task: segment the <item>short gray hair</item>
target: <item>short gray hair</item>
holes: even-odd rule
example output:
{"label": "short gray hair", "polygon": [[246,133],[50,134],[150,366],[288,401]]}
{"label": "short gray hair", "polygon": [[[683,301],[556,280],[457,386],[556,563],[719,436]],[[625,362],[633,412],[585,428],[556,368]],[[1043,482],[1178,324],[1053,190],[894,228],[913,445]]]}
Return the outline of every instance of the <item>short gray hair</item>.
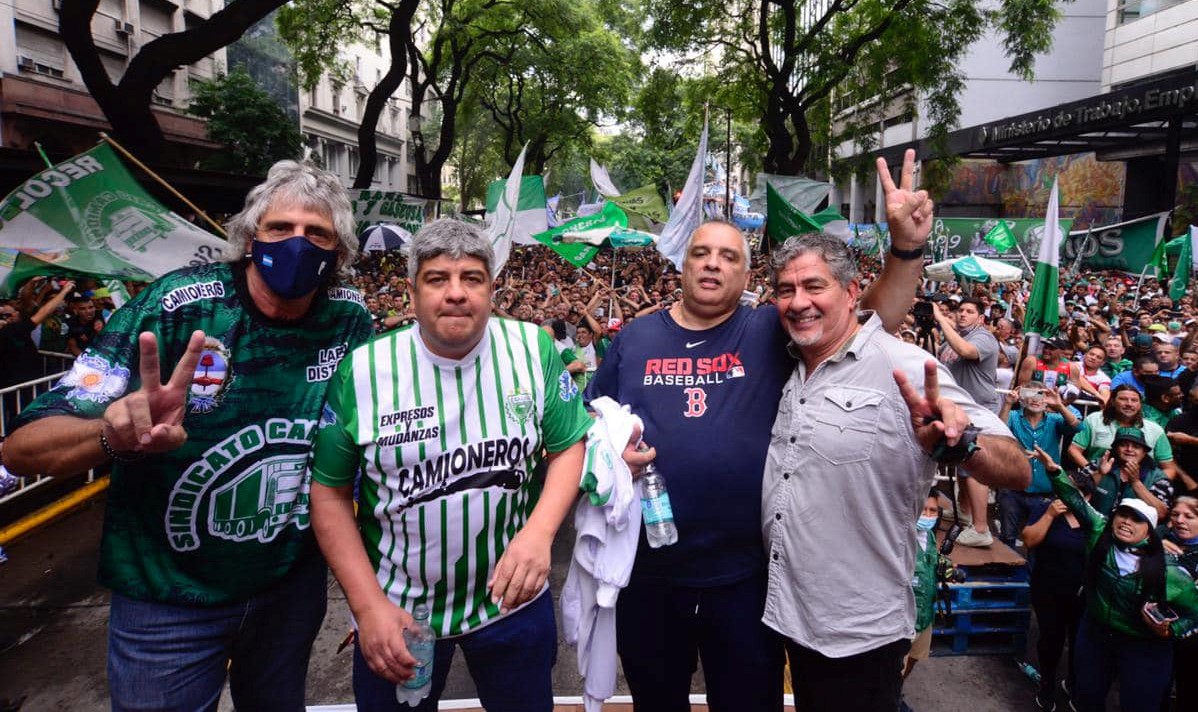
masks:
{"label": "short gray hair", "polygon": [[790,261],[807,254],[814,254],[820,257],[827,263],[834,278],[846,289],[859,275],[855,256],[846,244],[838,237],[824,233],[804,233],[789,238],[772,253],[770,278],[771,286],[776,290],[778,273],[783,270]]}
{"label": "short gray hair", "polygon": [[457,261],[467,256],[477,258],[485,264],[488,276],[494,278],[494,252],[489,239],[482,229],[469,223],[448,218],[442,218],[427,224],[416,233],[409,244],[408,265],[408,276],[414,282],[423,263],[442,255]]}
{"label": "short gray hair", "polygon": [[734,224],[726,220],[721,217],[717,217],[706,221],[693,231],[687,240],[683,256],[688,255],[696,234],[698,230],[709,225],[725,225],[736,231],[741,240],[742,246],[742,251],[745,262],[745,270],[748,271],[752,269],[751,251],[749,242],[747,237],[742,230]]}
{"label": "short gray hair", "polygon": [[358,253],[358,241],[352,205],[347,192],[335,174],[320,168],[309,162],[282,160],[271,166],[265,181],[252,189],[247,196],[243,209],[226,223],[229,244],[224,255],[225,261],[238,262],[248,254],[250,243],[254,240],[263,216],[275,203],[295,205],[328,215],[333,224],[338,243],[337,250],[336,273],[347,278]]}

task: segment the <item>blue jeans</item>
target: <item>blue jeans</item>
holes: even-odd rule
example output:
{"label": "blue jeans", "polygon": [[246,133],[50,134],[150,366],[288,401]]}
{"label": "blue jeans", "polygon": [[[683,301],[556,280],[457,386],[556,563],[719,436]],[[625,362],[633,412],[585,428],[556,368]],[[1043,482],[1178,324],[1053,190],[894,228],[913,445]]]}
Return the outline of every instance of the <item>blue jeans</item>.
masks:
{"label": "blue jeans", "polygon": [[547,591],[522,609],[484,627],[460,636],[437,639],[430,695],[414,708],[396,701],[395,684],[375,674],[368,666],[357,645],[354,652],[353,681],[356,705],[359,712],[394,712],[399,711],[434,712],[445,686],[456,648],[461,647],[483,707],[489,712],[551,712],[553,705],[551,670],[556,660],[557,636],[552,595]]}
{"label": "blue jeans", "polygon": [[1072,701],[1080,712],[1103,712],[1110,687],[1116,677],[1119,681],[1120,711],[1125,712],[1159,712],[1169,689],[1172,673],[1173,643],[1170,639],[1135,638],[1109,629],[1093,621],[1088,614],[1083,614],[1075,645],[1074,661],[1076,672]]}
{"label": "blue jeans", "polygon": [[180,711],[215,710],[228,673],[232,700],[237,709],[288,712],[302,712],[309,655],[326,610],[327,568],[319,555],[304,563],[275,586],[241,603],[211,607],[195,607],[134,600],[113,592],[109,623],[108,678],[113,712],[141,710]]}
{"label": "blue jeans", "polygon": [[713,712],[781,712],[783,704],[784,638],[761,622],[766,594],[765,572],[731,584],[696,588],[635,578],[620,594],[617,604],[617,643],[623,671],[630,688],[636,712],[690,712],[691,681],[701,656],[709,706]]}

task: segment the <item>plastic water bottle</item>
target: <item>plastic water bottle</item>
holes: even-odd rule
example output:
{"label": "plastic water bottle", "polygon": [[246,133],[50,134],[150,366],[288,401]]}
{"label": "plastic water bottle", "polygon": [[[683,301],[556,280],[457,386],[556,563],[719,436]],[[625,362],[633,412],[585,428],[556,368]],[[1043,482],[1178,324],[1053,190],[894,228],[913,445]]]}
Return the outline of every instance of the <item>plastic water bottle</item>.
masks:
{"label": "plastic water bottle", "polygon": [[643,520],[649,545],[652,549],[675,544],[679,540],[664,478],[651,461],[645,468],[640,480],[642,485],[642,500]]}
{"label": "plastic water bottle", "polygon": [[430,693],[434,659],[435,637],[429,623],[430,611],[426,605],[417,605],[413,613],[414,623],[404,631],[405,643],[410,654],[418,660],[414,676],[408,680],[397,685],[396,690],[396,700],[413,708]]}
{"label": "plastic water bottle", "polygon": [[1023,661],[1017,661],[1017,665],[1022,672],[1035,684],[1039,685],[1041,681],[1041,674],[1034,666],[1027,662]]}

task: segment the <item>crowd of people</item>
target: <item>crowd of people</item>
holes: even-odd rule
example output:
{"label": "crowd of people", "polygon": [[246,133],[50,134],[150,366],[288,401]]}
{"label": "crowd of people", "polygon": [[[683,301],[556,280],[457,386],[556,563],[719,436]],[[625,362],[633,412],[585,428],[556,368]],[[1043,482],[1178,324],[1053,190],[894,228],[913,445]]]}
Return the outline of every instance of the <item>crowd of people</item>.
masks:
{"label": "crowd of people", "polygon": [[[757,257],[735,226],[714,220],[693,231],[678,270],[652,249],[602,250],[586,268],[574,268],[543,247],[520,248],[501,266],[479,228],[446,219],[421,228],[405,251],[358,256],[349,201],[332,174],[294,161],[277,164],[230,223],[230,260],[171,273],[109,315],[96,286],[42,280],[3,305],[25,352],[56,333],[86,352],[58,385],[18,416],[0,455],[13,472],[64,474],[110,464],[113,473],[101,554],[101,581],[112,589],[108,681],[114,708],[210,709],[228,679],[235,706],[263,710],[302,710],[308,654],[324,613],[326,564],[344,589],[355,620],[354,689],[359,710],[435,709],[456,650],[461,649],[488,710],[550,710],[557,631],[548,583],[550,546],[584,482],[631,480],[651,460],[667,479],[678,542],[658,549],[641,541],[609,554],[625,568],[607,584],[620,591],[610,629],[595,622],[589,655],[617,654],[639,710],[686,710],[698,660],[712,710],[781,710],[785,658],[800,709],[898,710],[904,676],[931,643],[928,593],[939,574],[935,531],[947,508],[967,523],[956,543],[978,548],[1007,544],[1030,552],[1042,682],[1035,704],[1099,711],[1117,678],[1124,710],[1162,710],[1175,676],[1179,709],[1198,708],[1190,680],[1172,670],[1195,660],[1198,460],[1198,314],[1189,295],[1174,303],[1154,279],[1139,284],[1114,274],[1072,275],[1062,288],[1060,331],[1031,356],[1021,328],[1028,295],[1024,285],[935,284],[920,280],[933,206],[926,192],[914,190],[910,152],[895,183],[884,161],[878,164],[893,243],[884,259],[855,252],[835,237],[799,235]],[[421,674],[404,635],[419,607],[437,636],[427,698],[409,707],[396,701],[395,687]],[[639,432],[605,458],[583,405],[608,396],[640,418]],[[938,467],[960,473],[961,495],[951,503],[932,488]],[[64,308],[71,315],[66,329],[46,326]]]}

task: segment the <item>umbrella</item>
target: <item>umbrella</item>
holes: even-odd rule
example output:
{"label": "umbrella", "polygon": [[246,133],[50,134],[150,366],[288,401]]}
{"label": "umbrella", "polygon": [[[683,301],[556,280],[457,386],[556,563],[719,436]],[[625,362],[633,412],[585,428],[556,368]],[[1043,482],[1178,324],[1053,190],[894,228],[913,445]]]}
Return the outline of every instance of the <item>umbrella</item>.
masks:
{"label": "umbrella", "polygon": [[386,251],[400,249],[413,238],[411,233],[400,226],[392,224],[380,223],[367,228],[359,234],[359,243],[361,252]]}
{"label": "umbrella", "polygon": [[1020,268],[1006,263],[979,257],[974,254],[945,260],[925,267],[925,277],[937,281],[950,281],[954,279],[976,282],[1013,282],[1023,279],[1023,272]]}

